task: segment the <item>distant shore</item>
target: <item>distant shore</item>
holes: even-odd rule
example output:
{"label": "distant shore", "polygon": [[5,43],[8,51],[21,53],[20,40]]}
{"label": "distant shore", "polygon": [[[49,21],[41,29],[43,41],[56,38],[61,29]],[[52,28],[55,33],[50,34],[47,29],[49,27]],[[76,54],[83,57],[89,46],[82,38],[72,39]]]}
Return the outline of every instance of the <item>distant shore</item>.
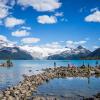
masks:
{"label": "distant shore", "polygon": [[[58,78],[73,77],[86,77],[88,78],[92,76],[99,77],[100,77],[100,66],[94,67],[88,66],[74,67],[76,66],[69,67],[71,66],[65,67],[61,66],[63,67],[55,67],[51,68],[43,69],[43,73],[42,73],[35,75],[29,76],[23,75],[24,79],[22,82],[21,82],[16,86],[8,88],[4,91],[1,91],[0,94],[0,100],[59,100],[61,99],[58,99],[62,97],[50,96],[45,97],[41,96],[37,95],[38,96],[32,96],[33,92],[35,92],[39,85],[44,84],[42,83],[47,82],[51,79]],[[91,100],[95,100],[93,99],[96,98],[98,100],[100,99],[100,95],[99,93]],[[83,100],[90,100],[88,99],[84,97],[83,96]],[[46,98],[48,97],[48,99],[44,99]]]}

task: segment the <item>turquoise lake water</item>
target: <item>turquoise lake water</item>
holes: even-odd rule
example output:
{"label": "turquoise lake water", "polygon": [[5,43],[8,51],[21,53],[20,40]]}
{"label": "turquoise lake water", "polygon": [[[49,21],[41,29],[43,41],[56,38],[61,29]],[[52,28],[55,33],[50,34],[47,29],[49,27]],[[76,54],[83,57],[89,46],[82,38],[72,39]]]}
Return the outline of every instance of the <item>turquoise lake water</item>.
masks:
{"label": "turquoise lake water", "polygon": [[[14,66],[9,68],[0,67],[0,90],[6,89],[7,87],[16,85],[17,84],[23,79],[22,75],[24,74],[28,75],[37,74],[41,72],[43,68],[44,69],[49,67],[53,67],[54,66],[54,62],[56,62],[57,66],[67,66],[68,64],[72,64],[72,65],[74,64],[75,66],[79,66],[83,64],[84,61],[85,65],[91,64],[89,65],[94,66],[95,66],[96,60],[85,60],[87,61],[79,60],[14,60],[12,61]],[[70,94],[68,95],[76,94],[80,93],[82,96],[82,94],[86,95],[87,94],[91,95],[97,93],[95,92],[100,92],[100,78],[91,77],[90,80],[89,84],[87,78],[74,78],[58,79],[50,80],[50,82],[48,83],[44,83],[43,85],[39,86],[38,91],[40,93],[52,93],[56,95],[57,94],[65,95]],[[0,60],[0,63],[6,62],[4,60]],[[100,65],[100,61],[98,61],[99,63]]]}

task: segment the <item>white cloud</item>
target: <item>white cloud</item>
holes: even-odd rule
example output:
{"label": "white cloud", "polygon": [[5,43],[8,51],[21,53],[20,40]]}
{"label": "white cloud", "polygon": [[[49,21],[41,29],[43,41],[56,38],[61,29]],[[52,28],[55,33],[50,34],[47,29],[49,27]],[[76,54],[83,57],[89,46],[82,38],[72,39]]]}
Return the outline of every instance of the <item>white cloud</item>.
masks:
{"label": "white cloud", "polygon": [[0,19],[2,19],[6,17],[9,13],[8,14],[8,9],[3,7],[0,7]]}
{"label": "white cloud", "polygon": [[27,37],[29,38],[24,38],[20,41],[24,44],[30,44],[39,42],[41,40],[38,38]]}
{"label": "white cloud", "polygon": [[16,1],[17,0],[0,0],[0,6],[2,7],[11,8],[15,5]]}
{"label": "white cloud", "polygon": [[75,44],[82,45],[80,44],[84,44],[88,41],[77,41],[79,42],[75,42]]}
{"label": "white cloud", "polygon": [[9,40],[8,39],[6,36],[2,35],[0,35],[0,48],[5,47],[3,46],[10,47],[11,47],[15,45],[16,43],[17,45],[17,42],[13,42]]}
{"label": "white cloud", "polygon": [[10,17],[6,18],[5,22],[5,26],[11,28],[17,25],[20,25],[25,23],[25,21],[21,19],[18,19],[13,17]]}
{"label": "white cloud", "polygon": [[21,6],[27,7],[29,6],[34,7],[32,8],[38,11],[55,11],[53,10],[57,9],[61,7],[61,2],[60,4],[59,0],[18,0],[18,4],[23,5]]}
{"label": "white cloud", "polygon": [[100,11],[98,10],[96,10],[96,11],[86,17],[85,16],[85,21],[88,22],[100,22]]}
{"label": "white cloud", "polygon": [[66,41],[66,46],[71,48],[75,48],[76,46],[85,44],[87,41]]}
{"label": "white cloud", "polygon": [[95,45],[94,47],[93,45],[93,49],[95,49],[100,48],[100,47]]}
{"label": "white cloud", "polygon": [[10,5],[13,6],[16,4],[16,0],[10,0]]}
{"label": "white cloud", "polygon": [[26,30],[18,30],[14,32],[12,32],[12,36],[20,37],[29,36],[30,32],[29,32]]}
{"label": "white cloud", "polygon": [[31,27],[22,26],[21,29],[30,30],[31,30]]}
{"label": "white cloud", "polygon": [[58,42],[51,42],[53,43],[48,43],[40,47],[42,47],[54,49],[62,48],[61,44]]}
{"label": "white cloud", "polygon": [[6,17],[10,14],[9,9],[11,9],[15,4],[15,0],[0,0],[0,19],[2,19]]}
{"label": "white cloud", "polygon": [[45,24],[52,24],[57,23],[57,18],[54,16],[42,15],[44,16],[38,16],[37,21],[38,19],[38,23]]}
{"label": "white cloud", "polygon": [[97,8],[92,8],[91,11],[92,12],[100,10],[96,7]]}
{"label": "white cloud", "polygon": [[8,37],[3,36],[5,35],[0,35],[0,41],[8,41],[7,38]]}
{"label": "white cloud", "polygon": [[60,17],[64,16],[63,13],[64,12],[57,12],[56,11],[55,16]]}

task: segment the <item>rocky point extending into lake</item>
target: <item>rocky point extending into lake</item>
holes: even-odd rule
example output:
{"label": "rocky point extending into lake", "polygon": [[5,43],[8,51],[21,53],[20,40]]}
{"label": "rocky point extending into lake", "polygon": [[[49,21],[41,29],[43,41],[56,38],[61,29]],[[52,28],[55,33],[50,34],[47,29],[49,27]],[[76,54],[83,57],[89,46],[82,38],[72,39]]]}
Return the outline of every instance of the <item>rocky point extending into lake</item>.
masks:
{"label": "rocky point extending into lake", "polygon": [[[66,67],[58,67],[43,69],[43,72],[39,74],[35,75],[28,76],[24,75],[23,74],[24,80],[21,82],[16,86],[7,88],[6,90],[0,92],[0,100],[68,100],[70,99],[64,97],[58,96],[60,97],[56,96],[52,96],[46,95],[48,96],[35,95],[34,97],[33,93],[36,92],[38,86],[44,83],[45,82],[47,82],[52,79],[57,78],[74,77],[92,77],[90,76],[100,77],[100,66],[98,67],[92,67],[88,65],[87,67],[83,66],[79,67],[68,67],[70,66]],[[98,94],[90,98],[82,97],[82,100],[100,100],[100,93],[98,93]]]}

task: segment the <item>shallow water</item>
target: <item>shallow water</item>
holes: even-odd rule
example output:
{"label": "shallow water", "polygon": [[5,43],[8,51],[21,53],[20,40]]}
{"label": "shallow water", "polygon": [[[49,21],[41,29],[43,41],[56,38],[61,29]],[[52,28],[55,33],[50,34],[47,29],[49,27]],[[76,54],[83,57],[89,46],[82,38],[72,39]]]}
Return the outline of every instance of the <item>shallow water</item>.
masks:
{"label": "shallow water", "polygon": [[[40,73],[42,70],[43,69],[50,67],[53,67],[54,62],[56,62],[57,66],[67,66],[68,63],[69,65],[69,63],[73,65],[73,64],[77,66],[79,66],[83,64],[83,61],[84,60],[54,60],[56,61],[52,60],[14,60],[12,61],[14,66],[9,68],[0,67],[0,90],[6,89],[7,87],[16,85],[17,84],[22,80],[23,80],[22,74],[23,76],[23,74],[30,75]],[[93,66],[94,66],[96,61],[94,60],[88,60],[84,61],[84,62],[87,66],[88,63]],[[6,62],[4,60],[0,60],[0,63]],[[94,83],[97,84],[98,86],[98,83]],[[99,62],[100,64],[100,61],[98,61]]]}
{"label": "shallow water", "polygon": [[63,78],[58,79],[56,78],[52,80],[51,80],[47,83],[45,83],[41,85],[37,88],[37,94],[40,94],[45,96],[46,95],[53,95],[58,96],[65,97],[69,98],[67,97],[74,97],[72,98],[77,97],[81,98],[84,97],[91,97],[93,95],[98,93],[99,91],[100,93],[100,78],[91,77],[89,78],[83,78],[79,77],[81,78],[77,77],[79,78],[65,78],[61,79]]}

